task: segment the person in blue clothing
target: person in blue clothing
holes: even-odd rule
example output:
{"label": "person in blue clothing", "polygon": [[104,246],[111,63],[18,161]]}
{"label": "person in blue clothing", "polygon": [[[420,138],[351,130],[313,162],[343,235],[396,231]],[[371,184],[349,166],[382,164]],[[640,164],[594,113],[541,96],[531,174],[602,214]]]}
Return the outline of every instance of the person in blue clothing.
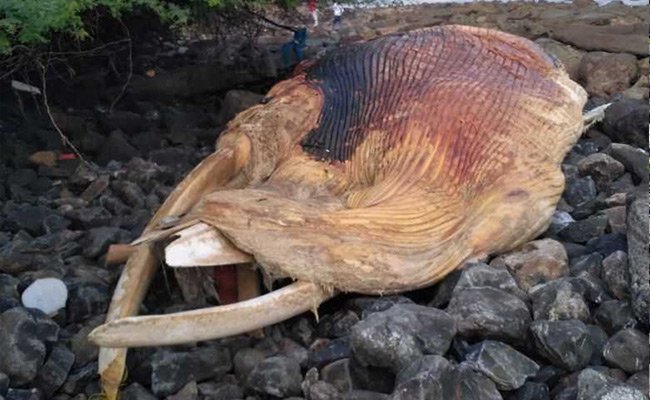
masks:
{"label": "person in blue clothing", "polygon": [[290,42],[286,43],[282,46],[282,54],[283,62],[285,67],[289,67],[291,64],[291,57],[292,53],[294,54],[297,62],[302,61],[304,55],[303,51],[308,37],[306,27],[300,27],[302,28],[293,29],[293,37]]}

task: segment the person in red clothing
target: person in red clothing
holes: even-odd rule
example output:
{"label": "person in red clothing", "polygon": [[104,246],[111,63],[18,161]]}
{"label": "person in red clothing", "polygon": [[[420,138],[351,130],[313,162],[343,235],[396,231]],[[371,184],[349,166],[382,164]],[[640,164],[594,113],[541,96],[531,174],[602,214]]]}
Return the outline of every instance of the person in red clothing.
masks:
{"label": "person in red clothing", "polygon": [[318,5],[317,0],[308,0],[308,10],[311,15],[313,19],[313,26],[316,27],[318,26]]}

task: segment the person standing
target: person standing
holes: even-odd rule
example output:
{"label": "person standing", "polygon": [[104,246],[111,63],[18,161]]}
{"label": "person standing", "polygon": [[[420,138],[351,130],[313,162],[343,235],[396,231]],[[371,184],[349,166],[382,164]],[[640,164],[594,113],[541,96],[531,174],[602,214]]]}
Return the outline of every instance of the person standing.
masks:
{"label": "person standing", "polygon": [[337,2],[335,1],[332,7],[332,8],[334,15],[334,26],[337,27],[340,25],[341,21],[342,14],[344,10],[342,6]]}
{"label": "person standing", "polygon": [[317,0],[308,0],[308,10],[312,17],[313,21],[313,26],[316,27],[318,26],[318,5]]}

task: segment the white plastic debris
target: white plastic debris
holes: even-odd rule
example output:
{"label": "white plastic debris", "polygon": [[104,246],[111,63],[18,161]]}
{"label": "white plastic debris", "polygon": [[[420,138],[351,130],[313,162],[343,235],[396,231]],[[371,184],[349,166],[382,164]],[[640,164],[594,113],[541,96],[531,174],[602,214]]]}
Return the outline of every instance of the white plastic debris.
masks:
{"label": "white plastic debris", "polygon": [[45,278],[36,280],[26,288],[22,295],[22,302],[25,307],[38,309],[51,316],[56,314],[60,309],[64,308],[68,297],[68,291],[64,282],[56,278]]}
{"label": "white plastic debris", "polygon": [[11,85],[14,90],[26,92],[33,94],[35,94],[40,95],[41,93],[40,89],[36,87],[19,81],[13,80],[12,79]]}

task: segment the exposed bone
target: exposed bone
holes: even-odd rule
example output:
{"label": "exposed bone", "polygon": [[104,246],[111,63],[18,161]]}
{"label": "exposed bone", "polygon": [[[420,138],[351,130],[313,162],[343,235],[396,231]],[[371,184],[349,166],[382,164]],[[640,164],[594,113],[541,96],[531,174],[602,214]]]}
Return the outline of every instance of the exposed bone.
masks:
{"label": "exposed bone", "polygon": [[287,319],[306,311],[316,309],[319,304],[332,297],[334,293],[310,282],[296,282],[288,286],[260,297],[234,304],[163,315],[132,317],[121,318],[100,326],[90,333],[89,338],[93,343],[105,347],[125,347],[169,345],[220,338],[239,334],[267,326]]}
{"label": "exposed bone", "polygon": [[136,247],[126,244],[114,244],[110,245],[107,251],[105,261],[106,265],[111,265],[120,264],[126,262],[132,254],[136,251]]}
{"label": "exposed bone", "polygon": [[203,223],[199,223],[177,233],[180,237],[174,241],[165,248],[165,260],[168,265],[174,267],[212,266],[244,263],[252,261],[252,257],[236,248],[218,231],[212,226]]}
{"label": "exposed bone", "polygon": [[[238,172],[242,165],[236,157],[244,158],[238,150],[247,146],[243,145],[235,147],[225,147],[209,156],[190,172],[169,196],[146,227],[145,232],[154,229],[163,217],[182,215],[190,210],[204,194],[208,193],[225,184]],[[150,245],[139,245],[134,254],[129,258],[116,287],[107,315],[107,322],[128,316],[136,314],[145,295],[156,270],[157,262]],[[109,400],[116,399],[124,375],[127,349],[123,348],[100,348],[98,363],[98,368],[105,397]]]}
{"label": "exposed bone", "polygon": [[590,128],[594,124],[603,120],[605,116],[606,109],[610,107],[613,103],[608,103],[597,107],[587,112],[583,115],[584,126],[583,131],[585,131]]}

